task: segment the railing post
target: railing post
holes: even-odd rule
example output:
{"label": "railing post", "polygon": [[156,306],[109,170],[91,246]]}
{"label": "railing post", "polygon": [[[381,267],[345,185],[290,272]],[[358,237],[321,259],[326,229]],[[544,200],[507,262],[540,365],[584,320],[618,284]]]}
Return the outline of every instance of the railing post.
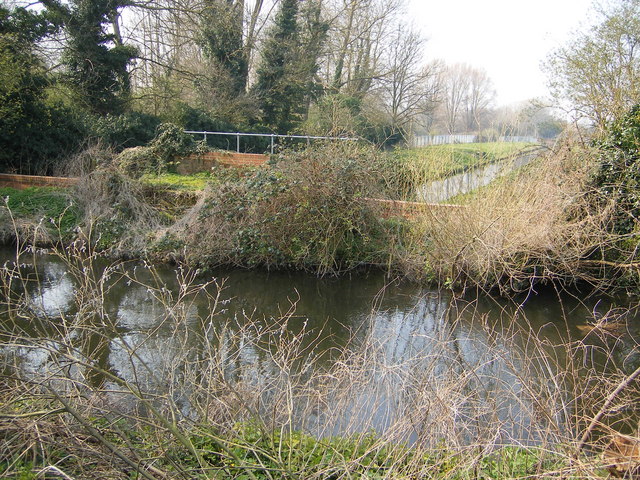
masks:
{"label": "railing post", "polygon": [[236,133],[237,141],[237,153],[240,153],[240,135],[237,131]]}
{"label": "railing post", "polygon": [[271,134],[271,153],[273,156],[274,152],[274,138],[275,138],[274,134]]}

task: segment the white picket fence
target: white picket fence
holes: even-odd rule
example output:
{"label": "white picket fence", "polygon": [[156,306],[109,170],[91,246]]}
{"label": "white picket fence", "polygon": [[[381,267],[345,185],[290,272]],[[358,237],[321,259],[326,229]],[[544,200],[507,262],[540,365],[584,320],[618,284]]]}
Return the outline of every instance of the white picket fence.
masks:
{"label": "white picket fence", "polygon": [[[452,135],[428,135],[414,136],[410,142],[412,147],[419,147],[431,145],[440,145],[462,143],[477,143],[479,140],[479,135],[471,134],[454,134]],[[513,143],[518,142],[539,143],[539,139],[533,136],[502,136],[495,139],[496,141]]]}

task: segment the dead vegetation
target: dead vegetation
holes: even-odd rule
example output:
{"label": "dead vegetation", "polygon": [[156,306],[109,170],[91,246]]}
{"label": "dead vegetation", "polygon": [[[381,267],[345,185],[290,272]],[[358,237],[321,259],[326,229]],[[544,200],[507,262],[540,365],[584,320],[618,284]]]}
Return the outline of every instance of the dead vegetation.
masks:
{"label": "dead vegetation", "polygon": [[[505,292],[526,290],[541,283],[586,284],[601,290],[637,284],[639,264],[636,259],[635,233],[612,234],[611,224],[621,218],[620,203],[614,195],[604,196],[595,191],[590,182],[598,161],[598,151],[578,140],[566,140],[543,157],[514,173],[458,200],[464,206],[453,208],[442,206],[415,208],[409,218],[388,218],[388,202],[370,202],[370,198],[394,199],[393,177],[398,175],[399,164],[376,150],[351,144],[331,144],[284,152],[266,168],[248,170],[241,174],[215,173],[202,193],[179,194],[143,184],[127,176],[93,150],[74,162],[81,165],[93,162],[104,166],[87,175],[74,190],[72,201],[82,213],[74,230],[75,237],[112,256],[149,258],[201,266],[229,265],[307,270],[319,275],[336,274],[362,267],[379,267],[422,283],[434,283],[460,288],[477,287]],[[14,224],[38,243],[55,243],[50,229],[41,229],[37,220],[17,217]]]}
{"label": "dead vegetation", "polygon": [[498,287],[502,291],[525,290],[538,283],[558,282],[563,285],[585,282],[599,288],[607,288],[615,270],[613,266],[599,261],[620,238],[607,232],[607,228],[615,203],[611,202],[594,210],[588,199],[588,181],[595,165],[596,154],[584,145],[567,143],[507,178],[499,180],[463,200],[465,207],[453,210],[437,209],[416,219],[412,248],[423,263],[430,266],[436,278],[451,285],[490,288]]}
{"label": "dead vegetation", "polygon": [[[83,478],[99,474],[101,478],[313,478],[521,478],[525,477],[606,478],[605,468],[623,469],[628,463],[603,453],[602,436],[620,430],[637,442],[637,424],[633,409],[640,392],[629,369],[639,346],[630,336],[613,345],[565,339],[551,344],[543,331],[532,330],[517,302],[504,306],[502,319],[489,321],[473,302],[454,298],[442,312],[400,343],[383,325],[365,325],[340,346],[324,351],[321,332],[307,328],[295,314],[295,302],[277,319],[256,318],[249,313],[232,321],[219,321],[221,282],[198,283],[194,272],[177,268],[174,289],[168,289],[149,265],[133,269],[117,262],[97,270],[95,256],[81,249],[61,255],[75,286],[75,311],[34,317],[27,292],[33,268],[19,261],[5,264],[0,271],[2,388],[0,469],[4,476]],[[114,281],[141,288],[153,297],[157,324],[136,332],[125,329],[105,306],[105,297]],[[195,296],[205,300],[207,309],[194,309]],[[473,337],[464,333],[470,327],[477,333]]]}

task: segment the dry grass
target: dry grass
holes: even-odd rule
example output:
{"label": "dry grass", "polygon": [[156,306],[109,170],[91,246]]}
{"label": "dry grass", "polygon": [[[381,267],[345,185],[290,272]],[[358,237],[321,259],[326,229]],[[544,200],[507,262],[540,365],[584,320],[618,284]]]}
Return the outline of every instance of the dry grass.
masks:
{"label": "dry grass", "polygon": [[162,221],[158,211],[144,198],[143,189],[139,183],[123,175],[115,169],[103,167],[82,178],[74,190],[74,199],[84,214],[77,233],[77,240],[86,244],[88,248],[95,248],[108,251],[115,256],[130,256],[143,253],[148,245],[148,235],[161,226]]}
{"label": "dry grass", "polygon": [[605,226],[610,219],[610,210],[604,208],[599,211],[589,210],[585,201],[587,180],[594,165],[595,155],[584,145],[568,143],[505,179],[497,181],[466,199],[464,209],[447,210],[439,208],[417,220],[413,243],[416,251],[423,250],[422,256],[414,254],[432,268],[437,278],[459,285],[477,285],[490,288],[497,286],[505,290],[523,290],[538,282],[551,280],[567,283],[586,281],[602,286],[607,278],[583,261],[596,250],[603,251],[615,240],[606,231]]}
{"label": "dry grass", "polygon": [[[547,342],[544,333],[530,330],[516,301],[503,309],[502,320],[490,320],[472,303],[454,298],[446,309],[402,341],[375,323],[353,332],[349,342],[327,353],[319,350],[321,332],[308,330],[295,316],[295,301],[279,319],[254,318],[250,313],[233,321],[219,321],[221,283],[198,284],[194,272],[176,270],[176,290],[167,289],[151,267],[128,269],[119,262],[97,270],[95,258],[78,249],[62,257],[76,286],[76,315],[62,312],[52,317],[34,316],[26,292],[31,268],[23,264],[7,264],[0,270],[3,386],[0,420],[4,423],[0,464],[5,476],[17,476],[21,471],[82,479],[100,472],[101,478],[293,478],[521,478],[525,476],[576,478],[603,478],[602,460],[578,451],[587,424],[603,406],[607,407],[587,445],[614,425],[618,430],[633,417],[622,415],[640,396],[637,384],[629,384],[612,398],[611,394],[628,376],[627,361],[632,361],[639,345],[626,343],[621,351],[604,332],[601,342]],[[155,300],[158,326],[133,334],[121,328],[103,305],[113,282],[142,286]],[[116,369],[97,360],[106,347],[119,358]],[[207,301],[207,308],[195,309],[195,297]],[[472,326],[475,336],[464,334]]]}

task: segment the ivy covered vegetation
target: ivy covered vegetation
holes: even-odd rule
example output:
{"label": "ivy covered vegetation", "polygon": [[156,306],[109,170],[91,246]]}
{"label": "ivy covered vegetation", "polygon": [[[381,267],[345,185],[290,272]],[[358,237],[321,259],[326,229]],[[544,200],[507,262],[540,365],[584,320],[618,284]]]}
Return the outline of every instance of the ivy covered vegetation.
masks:
{"label": "ivy covered vegetation", "polygon": [[609,125],[606,135],[596,140],[595,144],[598,154],[598,164],[590,184],[595,188],[594,197],[594,203],[601,207],[612,201],[615,205],[615,211],[609,228],[612,233],[631,236],[638,231],[638,220],[640,216],[640,106],[636,105],[621,118]]}
{"label": "ivy covered vegetation", "polygon": [[[50,193],[60,198],[54,202],[43,201],[42,210],[23,208],[26,192],[7,192],[8,204],[2,215],[19,217],[20,222],[5,222],[4,236],[42,245],[79,240],[111,256],[149,258],[207,268],[219,265],[305,270],[322,275],[375,266],[426,284],[433,282],[457,287],[478,286],[509,291],[525,289],[539,283],[557,282],[566,285],[585,282],[604,289],[614,285],[634,285],[634,193],[632,160],[635,150],[623,151],[617,127],[597,145],[570,143],[472,195],[459,198],[460,207],[426,206],[414,212],[389,209],[389,201],[416,200],[417,190],[440,176],[439,170],[430,171],[428,157],[390,152],[349,142],[316,144],[308,148],[292,148],[275,155],[266,167],[238,170],[219,167],[189,178],[170,173],[183,155],[196,154],[203,146],[174,126],[162,124],[159,135],[146,145],[127,149],[118,154],[90,151],[73,162],[93,166],[73,190]],[[488,153],[471,154],[466,146],[459,157],[462,165],[472,157],[482,165]]]}

